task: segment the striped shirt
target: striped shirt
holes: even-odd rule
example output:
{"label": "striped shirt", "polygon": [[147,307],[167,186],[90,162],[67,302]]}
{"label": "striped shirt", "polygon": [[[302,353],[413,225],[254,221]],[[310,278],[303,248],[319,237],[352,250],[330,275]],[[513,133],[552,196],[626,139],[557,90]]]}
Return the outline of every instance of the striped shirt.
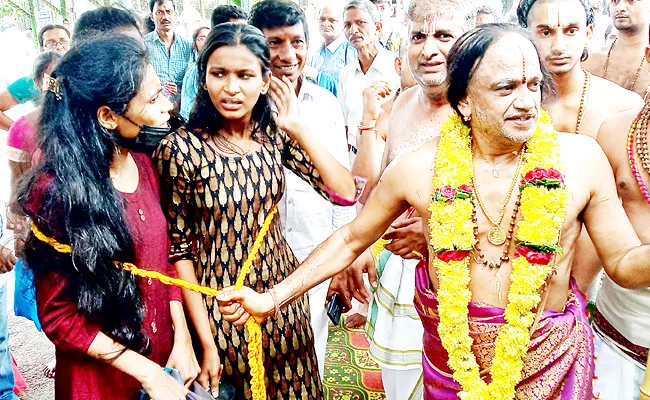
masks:
{"label": "striped shirt", "polygon": [[175,103],[179,103],[182,89],[183,78],[188,67],[193,58],[193,48],[192,43],[183,37],[175,33],[172,45],[168,53],[166,46],[160,39],[159,33],[155,30],[145,36],[145,42],[147,46],[151,63],[159,77],[162,83],[169,82],[176,84],[178,88],[177,94],[171,100]]}

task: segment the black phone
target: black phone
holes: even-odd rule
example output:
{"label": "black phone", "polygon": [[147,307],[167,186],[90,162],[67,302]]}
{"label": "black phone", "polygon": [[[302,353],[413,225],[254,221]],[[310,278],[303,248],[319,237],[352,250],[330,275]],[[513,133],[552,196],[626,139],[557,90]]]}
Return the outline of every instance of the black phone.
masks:
{"label": "black phone", "polygon": [[331,321],[335,326],[339,325],[345,304],[343,300],[339,295],[335,293],[331,298],[328,305],[327,310],[327,314]]}

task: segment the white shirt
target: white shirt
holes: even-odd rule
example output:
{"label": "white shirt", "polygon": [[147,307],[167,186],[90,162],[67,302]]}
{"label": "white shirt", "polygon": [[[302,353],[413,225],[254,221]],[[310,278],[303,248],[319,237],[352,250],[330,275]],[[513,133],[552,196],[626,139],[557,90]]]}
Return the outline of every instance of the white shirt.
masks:
{"label": "white shirt", "polygon": [[339,99],[343,112],[345,122],[348,129],[348,144],[353,148],[351,156],[352,161],[356,153],[357,143],[358,125],[361,121],[363,114],[363,91],[371,84],[376,81],[381,80],[387,81],[392,89],[395,90],[400,87],[400,78],[395,70],[394,64],[395,60],[395,54],[385,49],[379,44],[377,44],[379,51],[367,72],[363,73],[358,59],[351,62],[341,71],[339,82]]}
{"label": "white shirt", "polygon": [[[342,226],[352,221],[356,215],[356,210],[355,206],[348,207],[336,206],[323,198],[306,182],[285,167],[286,183],[285,192],[278,206],[282,224],[283,234],[300,263],[320,244]],[[336,97],[328,91],[304,79],[298,97],[300,114],[307,123],[311,133],[323,144],[323,148],[329,152],[345,168],[350,169],[342,112]]]}

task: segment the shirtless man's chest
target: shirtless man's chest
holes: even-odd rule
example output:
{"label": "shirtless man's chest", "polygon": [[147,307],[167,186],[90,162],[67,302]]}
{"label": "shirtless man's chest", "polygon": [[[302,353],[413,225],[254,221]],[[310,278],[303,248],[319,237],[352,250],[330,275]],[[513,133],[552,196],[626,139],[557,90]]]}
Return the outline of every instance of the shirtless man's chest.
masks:
{"label": "shirtless man's chest", "polygon": [[[581,229],[580,215],[590,198],[589,184],[582,171],[584,167],[582,157],[573,157],[569,154],[563,154],[563,161],[566,171],[565,180],[570,193],[566,216],[561,235],[561,245],[565,254],[556,258],[557,272],[550,280],[546,309],[561,311],[566,303],[571,275],[571,267],[575,249],[575,244]],[[411,169],[428,173],[409,176],[405,181],[406,196],[409,204],[415,207],[419,214],[423,216],[424,229],[428,238],[435,233],[429,231],[427,222],[431,214],[428,209],[433,191],[432,180],[434,172],[434,159],[436,151],[437,139],[415,151],[403,153],[400,157],[408,157]],[[470,266],[471,281],[469,287],[473,295],[473,300],[480,301],[498,307],[506,306],[515,248],[514,239],[508,251],[510,260],[497,269],[491,269],[478,262],[475,252],[472,254]],[[489,212],[495,216],[511,182],[514,171],[504,174],[503,178],[497,182],[490,172],[480,170],[475,172],[480,194]],[[492,246],[487,239],[487,231],[493,227],[482,210],[476,204],[479,229],[479,245],[488,260],[498,260],[503,254],[504,246]],[[502,226],[506,227],[514,210],[518,189],[515,189],[506,206],[506,219]],[[437,272],[430,261],[429,272],[434,290],[438,288]],[[429,261],[435,257],[432,247],[429,251]],[[521,221],[520,212],[515,221]]]}

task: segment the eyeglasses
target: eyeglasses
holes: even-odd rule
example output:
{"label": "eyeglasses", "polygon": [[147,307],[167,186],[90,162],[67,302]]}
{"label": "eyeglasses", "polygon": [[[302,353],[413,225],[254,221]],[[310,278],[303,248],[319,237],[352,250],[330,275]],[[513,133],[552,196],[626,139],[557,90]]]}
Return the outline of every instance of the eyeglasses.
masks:
{"label": "eyeglasses", "polygon": [[60,45],[62,49],[68,49],[70,44],[70,40],[64,39],[60,41],[49,41],[45,43],[45,48],[49,49],[50,50],[56,50]]}
{"label": "eyeglasses", "polygon": [[169,9],[165,10],[158,10],[154,12],[155,16],[160,17],[165,16],[165,15],[169,17],[175,14],[175,10]]}

